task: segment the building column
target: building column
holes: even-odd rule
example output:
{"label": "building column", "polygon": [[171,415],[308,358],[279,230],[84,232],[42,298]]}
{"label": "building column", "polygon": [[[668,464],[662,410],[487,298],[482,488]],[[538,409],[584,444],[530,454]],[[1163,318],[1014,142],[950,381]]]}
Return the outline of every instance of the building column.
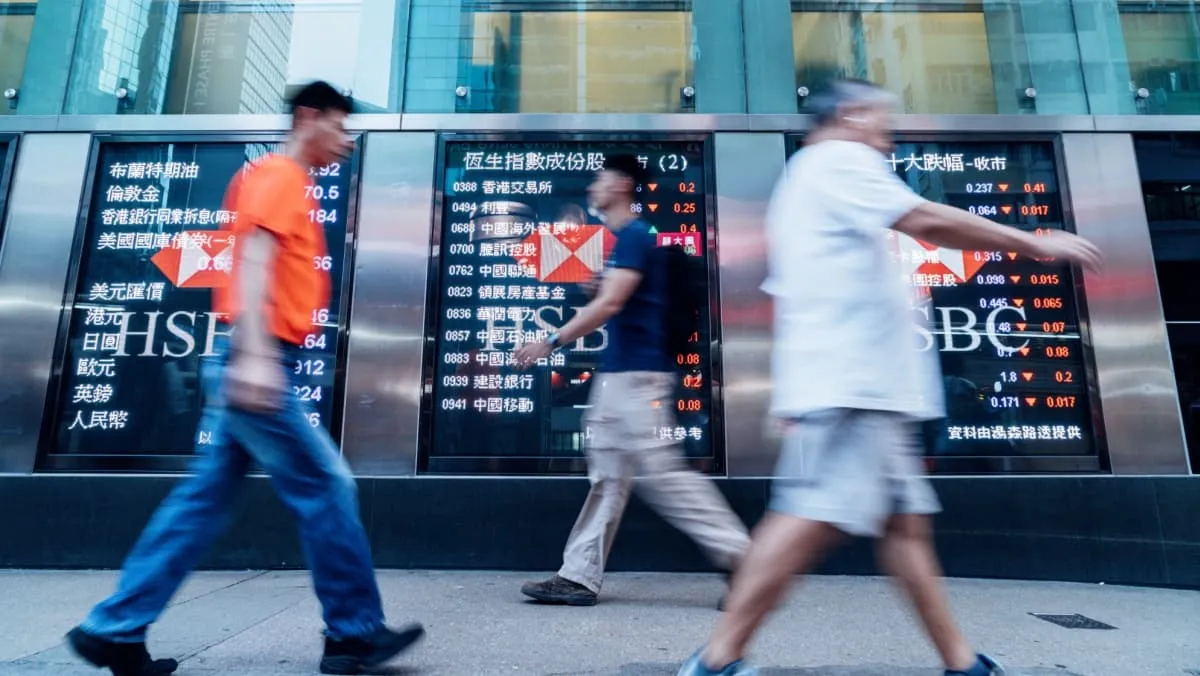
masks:
{"label": "building column", "polygon": [[22,115],[57,115],[63,112],[74,52],[79,31],[80,19],[85,0],[54,0],[38,3],[29,44],[16,112]]}
{"label": "building column", "polygon": [[[797,112],[799,103],[796,91],[796,70],[791,5],[790,0],[742,0],[741,7],[745,59],[744,77],[746,92],[746,112],[760,114],[788,114]],[[701,2],[720,2],[720,0],[701,0]]]}
{"label": "building column", "polygon": [[698,0],[692,4],[691,18],[693,33],[692,47],[693,85],[695,89],[695,113],[746,113],[746,70],[749,65],[743,56],[742,35],[743,21],[741,3],[724,0]]}

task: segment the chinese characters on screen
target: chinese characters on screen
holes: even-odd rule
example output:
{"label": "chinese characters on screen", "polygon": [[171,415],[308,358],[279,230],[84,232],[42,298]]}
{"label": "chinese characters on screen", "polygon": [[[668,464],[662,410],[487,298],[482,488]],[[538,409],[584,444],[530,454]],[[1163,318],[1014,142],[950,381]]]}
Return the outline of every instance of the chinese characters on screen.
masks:
{"label": "chinese characters on screen", "polygon": [[[222,230],[237,217],[222,204],[227,183],[244,164],[274,149],[260,143],[137,143],[108,143],[101,146],[67,340],[58,405],[56,444],[51,452],[102,455],[191,453],[196,443],[211,443],[211,430],[197,429],[203,401],[198,381],[199,359],[212,353],[215,338],[227,331],[211,310],[212,289],[226,285],[233,260],[234,236]],[[305,356],[293,366],[306,382],[295,393],[311,404],[310,422],[328,425],[333,411],[336,346],[351,168],[341,163],[314,170],[311,194],[319,206],[309,214],[314,223],[325,230],[330,255],[312,264],[331,273],[333,290],[330,307],[314,311],[314,331],[305,341]]]}
{"label": "chinese characters on screen", "polygon": [[[938,248],[892,231],[893,255],[912,291],[914,308],[928,320],[929,330],[917,331],[920,349],[939,349],[948,413],[947,419],[926,429],[926,452],[934,456],[1084,455],[1095,451],[1073,270],[1066,264],[1038,262],[1008,251],[960,251]],[[886,161],[909,186],[930,200],[955,206],[989,219],[1041,235],[1065,229],[1053,150],[1049,143],[900,143]]]}
{"label": "chinese characters on screen", "polygon": [[[588,210],[586,190],[609,153],[635,154],[653,178],[644,186],[634,210],[651,224],[661,244],[674,243],[706,261],[705,171],[703,145],[695,142],[486,142],[454,141],[447,143],[440,247],[439,302],[431,304],[431,330],[436,330],[430,470],[436,471],[442,458],[536,459],[581,457],[587,433],[581,417],[607,333],[603,328],[554,353],[545,364],[525,372],[514,367],[512,351],[518,343],[544,340],[590,300],[580,286],[601,271],[616,239]],[[658,430],[659,435],[683,442],[692,457],[712,457],[708,306],[693,335],[696,350],[673,356],[680,370],[675,425]],[[707,275],[699,284],[707,290]]]}

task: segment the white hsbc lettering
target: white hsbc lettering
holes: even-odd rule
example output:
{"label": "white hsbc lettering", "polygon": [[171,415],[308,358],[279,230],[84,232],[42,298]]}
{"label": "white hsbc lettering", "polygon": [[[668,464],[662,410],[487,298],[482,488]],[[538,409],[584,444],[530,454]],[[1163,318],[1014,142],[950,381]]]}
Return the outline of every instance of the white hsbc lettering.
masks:
{"label": "white hsbc lettering", "polygon": [[[169,314],[156,311],[143,313],[125,312],[119,313],[120,318],[117,345],[112,355],[122,357],[134,355],[145,357],[154,356],[178,358],[192,354],[197,348],[197,329],[203,329],[204,343],[201,355],[206,357],[214,355],[214,344],[217,336],[231,335],[231,331],[218,331],[218,313],[206,312],[177,311]],[[166,337],[159,331],[160,323],[165,333],[183,342],[183,349],[172,349],[172,344],[160,339]],[[142,350],[138,352],[129,349],[131,338],[142,338]],[[144,329],[138,331],[133,328],[135,315],[145,317]]]}
{"label": "white hsbc lettering", "polygon": [[[1026,319],[1025,309],[1008,306],[998,307],[989,312],[981,328],[977,313],[972,308],[949,306],[935,308],[939,315],[938,329],[931,329],[917,323],[916,329],[923,342],[920,348],[924,352],[934,347],[934,333],[940,340],[939,352],[970,352],[980,348],[985,337],[1001,356],[1007,356],[1029,345],[1030,340],[1026,339],[1019,344],[1010,344],[1001,339],[1009,336],[998,329],[1002,313],[1010,312],[1016,315],[1019,322]],[[917,310],[928,322],[931,318],[928,305]]]}

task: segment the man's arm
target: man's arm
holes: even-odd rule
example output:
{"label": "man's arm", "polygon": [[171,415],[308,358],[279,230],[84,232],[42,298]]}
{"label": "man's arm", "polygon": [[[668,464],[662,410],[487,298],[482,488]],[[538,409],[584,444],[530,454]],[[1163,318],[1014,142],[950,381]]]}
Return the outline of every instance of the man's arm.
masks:
{"label": "man's arm", "polygon": [[248,234],[236,263],[239,275],[238,302],[241,311],[236,322],[235,349],[239,352],[259,356],[275,356],[278,348],[269,331],[270,319],[267,315],[269,311],[266,302],[266,294],[268,274],[275,256],[277,246],[274,236],[262,228],[256,228]]}
{"label": "man's arm", "polygon": [[576,315],[559,330],[559,344],[566,344],[590,333],[600,327],[624,307],[641,282],[643,275],[636,270],[628,268],[612,268],[605,276],[600,286],[598,294],[588,305],[578,311]]}
{"label": "man's arm", "polygon": [[1059,231],[1047,236],[1035,236],[1015,228],[998,224],[960,209],[926,201],[907,213],[895,223],[894,229],[917,239],[941,246],[962,250],[973,249],[993,249],[1013,251],[1033,257],[1048,258],[1061,258],[1097,271],[1102,263],[1102,256],[1099,250],[1089,242],[1069,233]]}

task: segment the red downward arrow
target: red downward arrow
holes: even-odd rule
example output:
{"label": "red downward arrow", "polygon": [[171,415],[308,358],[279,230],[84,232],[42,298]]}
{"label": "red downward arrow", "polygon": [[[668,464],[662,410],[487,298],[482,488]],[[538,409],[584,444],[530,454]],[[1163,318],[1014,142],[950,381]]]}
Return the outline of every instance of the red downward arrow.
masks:
{"label": "red downward arrow", "polygon": [[1022,376],[1026,382],[1030,382],[1035,374],[1032,372],[1022,372]]}
{"label": "red downward arrow", "polygon": [[1015,260],[1015,258],[1019,255],[1015,252],[1008,252],[1008,256],[1011,260]]}
{"label": "red downward arrow", "polygon": [[1021,276],[1019,275],[1010,275],[1010,279],[1012,280],[1014,284],[1016,284],[1020,282]]}
{"label": "red downward arrow", "polygon": [[1030,351],[1030,347],[1023,347],[1018,349],[1018,350],[1023,356],[1027,356],[1028,355]]}
{"label": "red downward arrow", "polygon": [[1036,402],[1036,398],[1034,397],[1026,397],[1025,400],[1028,406],[1032,407],[1035,406]]}
{"label": "red downward arrow", "polygon": [[1015,298],[1013,300],[1014,305],[1019,308],[1023,306],[1023,299]]}
{"label": "red downward arrow", "polygon": [[1001,210],[1004,214],[1008,214],[1012,211],[1012,207],[1008,205],[1004,205],[1006,206],[1001,206]]}
{"label": "red downward arrow", "polygon": [[649,183],[651,184],[647,184],[647,186],[651,192],[656,191],[658,184],[654,183]]}
{"label": "red downward arrow", "polygon": [[1021,331],[1024,331],[1027,325],[1026,323],[1015,323],[1016,327]]}
{"label": "red downward arrow", "polygon": [[648,207],[651,212],[655,212],[657,210],[658,206],[657,204],[649,204]]}

